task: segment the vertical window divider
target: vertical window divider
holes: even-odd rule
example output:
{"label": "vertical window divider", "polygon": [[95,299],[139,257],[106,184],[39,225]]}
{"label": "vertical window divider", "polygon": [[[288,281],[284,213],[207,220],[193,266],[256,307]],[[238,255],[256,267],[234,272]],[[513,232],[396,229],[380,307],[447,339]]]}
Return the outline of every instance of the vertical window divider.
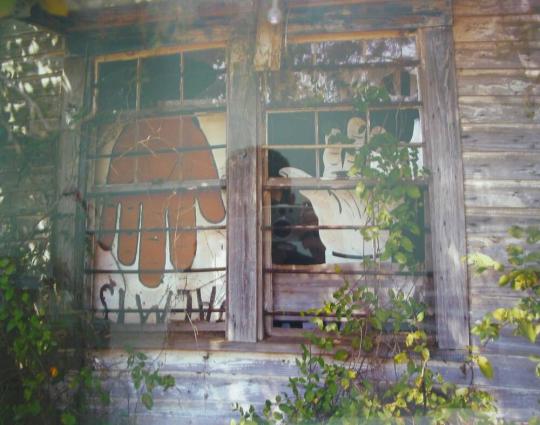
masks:
{"label": "vertical window divider", "polygon": [[[315,141],[317,146],[321,144],[320,138],[319,135],[319,112],[315,110],[314,115],[315,113],[315,118],[314,122],[315,122],[314,128],[315,136]],[[319,149],[315,149],[315,154],[316,178],[320,178],[321,176],[320,165],[320,151]]]}
{"label": "vertical window divider", "polygon": [[183,104],[184,98],[184,56],[183,52],[179,52],[180,60],[180,100]]}
{"label": "vertical window divider", "polygon": [[142,86],[141,77],[142,72],[141,59],[140,57],[137,58],[136,73],[136,102],[135,109],[136,111],[140,111],[141,107],[141,90]]}

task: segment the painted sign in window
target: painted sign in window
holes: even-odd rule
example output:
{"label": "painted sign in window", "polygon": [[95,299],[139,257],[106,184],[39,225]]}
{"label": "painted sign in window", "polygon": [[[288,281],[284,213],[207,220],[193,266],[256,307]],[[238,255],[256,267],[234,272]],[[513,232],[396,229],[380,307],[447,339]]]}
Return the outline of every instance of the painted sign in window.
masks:
{"label": "painted sign in window", "polygon": [[225,168],[225,113],[213,113],[140,119],[106,125],[99,129],[98,148],[91,159],[94,185],[92,191],[94,218],[90,231],[93,236],[93,263],[89,270],[93,284],[93,300],[95,309],[112,320],[123,322],[143,322],[164,321],[165,317],[194,320],[201,318],[214,321],[223,319],[225,294],[226,210],[222,180]]}

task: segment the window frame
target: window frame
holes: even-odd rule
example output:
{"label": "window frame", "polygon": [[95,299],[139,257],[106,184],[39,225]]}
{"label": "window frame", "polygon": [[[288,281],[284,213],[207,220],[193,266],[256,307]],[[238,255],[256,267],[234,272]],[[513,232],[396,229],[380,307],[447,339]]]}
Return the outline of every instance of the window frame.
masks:
{"label": "window frame", "polygon": [[[292,275],[298,275],[300,280],[306,275],[310,276],[309,286],[313,286],[313,290],[321,292],[316,299],[322,304],[318,298],[326,291],[326,299],[332,291],[339,288],[348,275],[356,280],[365,279],[366,285],[370,288],[374,279],[385,281],[393,278],[414,281],[414,285],[421,285],[429,301],[431,298],[428,292],[432,286],[432,274],[424,269],[413,272],[403,272],[387,265],[379,272],[365,271],[361,259],[357,262],[339,264],[341,271],[336,274],[334,264],[294,265],[285,265],[273,264],[269,192],[274,188],[301,188],[305,187],[354,190],[358,182],[364,181],[362,177],[342,179],[323,179],[321,174],[320,153],[326,146],[320,139],[319,114],[327,112],[355,112],[351,102],[339,102],[314,106],[300,106],[302,102],[294,102],[290,105],[274,104],[270,102],[263,107],[264,115],[265,139],[261,146],[261,166],[263,178],[262,194],[263,198],[262,224],[264,265],[263,271],[264,293],[265,335],[282,337],[301,336],[306,329],[287,329],[273,326],[273,321],[279,317],[294,321],[294,316],[301,317],[294,309],[283,311],[276,309],[276,298],[283,283],[277,284],[276,275],[282,275],[282,279],[292,280]],[[271,114],[295,113],[295,112],[315,114],[314,122],[316,137],[319,142],[308,148],[304,145],[298,145],[304,152],[316,154],[316,175],[308,179],[288,179],[268,177],[267,160],[266,156],[271,149],[294,149],[293,145],[270,145],[268,138],[269,129],[268,118]],[[342,36],[334,37],[324,34],[305,37],[289,44],[297,45],[326,42],[366,41],[403,38],[404,34],[397,31],[383,33],[365,33],[349,34],[349,39]],[[396,67],[406,69],[414,67],[417,71],[421,64],[419,49],[416,32],[406,33],[407,38],[413,38],[417,55],[416,59],[395,60],[374,64],[351,65],[345,67],[362,72],[373,68],[390,70]],[[415,109],[420,113],[420,122],[423,123],[422,98],[418,81],[416,100],[407,99],[378,107],[370,108],[370,112]],[[312,65],[307,68],[308,71],[329,70],[339,69],[338,64],[334,67]],[[424,191],[427,204],[428,180],[423,178],[416,181],[417,185]],[[337,230],[358,229],[362,226],[328,226]],[[421,143],[411,143],[410,147],[425,149],[426,144],[424,137]],[[322,289],[324,281],[335,281],[328,289]],[[424,234],[424,243],[426,251],[429,244],[429,234]],[[299,69],[293,66],[285,71],[294,73]],[[293,288],[289,291],[285,289],[286,294],[295,294]],[[425,265],[430,264],[430,257],[426,256]],[[318,229],[328,227],[320,225],[311,226]],[[347,145],[332,145],[346,149]],[[308,320],[310,316],[306,316],[303,321]],[[423,227],[429,228],[426,222]],[[389,282],[384,282],[387,287]]]}
{"label": "window frame", "polygon": [[[433,190],[429,197],[431,214],[432,246],[438,347],[442,351],[465,350],[469,343],[469,324],[467,278],[467,269],[461,258],[466,254],[463,174],[452,29],[447,21],[434,20],[436,27],[420,23],[417,28],[422,66],[419,80],[424,104],[424,140],[427,144],[426,154],[429,158]],[[253,35],[257,34],[257,45],[260,41],[258,34],[261,26],[255,18],[243,16],[245,26],[232,30],[226,42],[209,43],[210,46],[226,47],[227,63],[227,187],[236,189],[227,191],[227,328],[226,339],[233,342],[257,342],[265,339],[263,311],[262,260],[261,192],[260,145],[264,139],[262,112],[258,95],[258,77],[254,62]],[[61,194],[75,186],[81,192],[86,170],[80,156],[84,157],[85,124],[75,123],[71,119],[73,110],[92,110],[94,105],[88,103],[93,89],[92,79],[85,76],[94,74],[100,56],[95,56],[96,62],[81,56],[66,57],[64,73],[72,88],[64,94],[61,129],[62,134],[58,148],[60,153],[59,186]],[[60,216],[56,224],[67,229],[55,237],[55,257],[61,261],[56,260],[55,274],[68,281],[81,305],[88,305],[87,289],[76,284],[84,273],[80,260],[83,256],[84,247],[82,231],[86,213],[82,204],[68,194],[62,197],[58,209]],[[187,51],[188,46],[153,49],[149,53]],[[348,40],[350,35],[338,32],[319,36]],[[281,32],[281,37],[275,37],[278,44],[283,42],[284,26],[279,26],[272,31]],[[290,36],[290,41],[312,38],[308,36]],[[362,34],[380,36],[379,31]],[[429,140],[428,135],[433,135],[434,143]],[[184,107],[171,112],[183,112]]]}
{"label": "window frame", "polygon": [[[99,119],[106,115],[113,117],[109,122],[135,122],[149,118],[166,118],[170,116],[193,116],[209,114],[223,114],[227,123],[227,107],[226,98],[218,101],[211,99],[182,99],[183,75],[180,76],[180,99],[174,102],[173,106],[144,108],[140,102],[142,85],[141,72],[143,59],[177,54],[181,55],[180,63],[182,63],[184,53],[220,50],[226,55],[226,43],[219,42],[164,47],[127,52],[106,54],[94,57],[92,61],[93,83],[89,95],[93,118],[88,125],[89,142],[84,152],[81,152],[81,164],[100,160],[101,154],[89,155],[88,146],[95,142],[98,136]],[[98,106],[99,88],[99,68],[101,64],[119,61],[132,61],[137,60],[136,91],[136,103],[133,108],[116,111],[100,111]],[[129,193],[150,193],[180,190],[190,191],[196,189],[193,185],[203,189],[219,189],[227,193],[227,181],[226,174],[217,180],[192,180],[176,184],[165,182],[148,185],[142,183],[139,189],[136,184],[123,185],[119,190]],[[95,185],[93,173],[86,167],[80,171],[79,186],[91,203],[96,199],[107,195],[110,189],[107,184]],[[94,313],[98,311],[93,303],[96,296],[92,292],[94,285],[92,276],[99,272],[91,264],[88,268],[88,261],[92,262],[93,258],[83,254],[81,272],[86,288],[86,308]],[[212,322],[202,318],[196,325],[197,331],[222,333],[226,330],[223,321]],[[185,323],[175,320],[168,323],[165,318],[166,331],[189,333],[194,332],[194,326],[190,319],[186,318]],[[97,233],[93,208],[88,210],[84,220],[82,234],[90,235],[86,227],[95,228],[91,234]],[[192,302],[202,302],[188,294],[186,308],[157,310],[155,314],[180,313],[188,311]],[[196,232],[210,230],[227,230],[227,220],[224,225],[193,226]],[[140,324],[118,323],[111,322],[120,331],[134,327],[146,326],[145,322]],[[148,330],[159,332],[163,330],[163,323],[156,318],[156,323],[147,325]],[[193,323],[202,314],[209,315],[209,311],[192,308]],[[224,145],[209,146],[210,151],[224,149],[227,156],[226,137]],[[153,314],[152,309],[139,309],[140,316]],[[220,306],[212,306],[212,313],[224,314]],[[227,273],[227,265],[210,269]],[[109,314],[122,313],[115,309],[109,309]],[[126,309],[124,314],[132,314],[136,312]],[[193,269],[194,274],[207,269]]]}

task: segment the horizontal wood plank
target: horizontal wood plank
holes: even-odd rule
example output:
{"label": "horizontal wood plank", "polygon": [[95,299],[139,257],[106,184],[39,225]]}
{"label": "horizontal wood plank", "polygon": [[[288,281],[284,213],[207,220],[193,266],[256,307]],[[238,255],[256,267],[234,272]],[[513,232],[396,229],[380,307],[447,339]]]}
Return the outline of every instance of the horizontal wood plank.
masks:
{"label": "horizontal wood plank", "polygon": [[540,6],[536,0],[455,0],[453,10],[455,16],[488,15],[528,14],[533,13],[540,13]]}
{"label": "horizontal wood plank", "polygon": [[484,152],[488,151],[503,152],[532,151],[538,151],[540,148],[540,125],[531,127],[521,126],[498,126],[478,124],[463,124],[461,134],[463,147],[465,152]]}
{"label": "horizontal wood plank", "polygon": [[540,69],[540,41],[514,42],[516,41],[489,41],[485,42],[466,42],[456,43],[456,66],[460,69]]}
{"label": "horizontal wood plank", "polygon": [[332,294],[347,282],[351,284],[372,288],[384,299],[388,289],[401,290],[408,295],[420,294],[426,289],[425,284],[427,278],[421,277],[391,276],[384,276],[379,278],[350,275],[345,276],[337,274],[331,275],[309,274],[292,274],[276,273],[273,277],[273,293],[274,299],[273,312],[301,312],[309,309],[322,307],[324,302],[332,300]]}
{"label": "horizontal wood plank", "polygon": [[465,178],[470,179],[494,179],[517,180],[540,180],[540,151],[525,151],[523,152],[468,152],[463,155]]}
{"label": "horizontal wood plank", "polygon": [[487,41],[516,41],[522,43],[533,41],[540,41],[540,14],[533,15],[499,16],[484,16],[462,17],[456,17],[453,28],[454,32],[454,37],[456,42]]}
{"label": "horizontal wood plank", "polygon": [[540,208],[540,186],[536,182],[504,181],[475,181],[467,180],[465,183],[465,202],[467,207],[500,208],[511,208],[515,209],[530,208]]}
{"label": "horizontal wood plank", "polygon": [[[510,244],[523,244],[523,242],[506,234],[499,235],[495,234],[485,235],[478,235],[470,234],[468,237],[468,253],[479,252],[485,254],[506,265],[508,265],[507,259],[506,246]],[[522,245],[526,248],[532,248],[526,245]]]}
{"label": "horizontal wood plank", "polygon": [[355,4],[344,4],[337,7],[333,4],[320,5],[302,8],[293,8],[288,15],[288,21],[287,30],[289,35],[294,36],[318,33],[330,33],[356,31],[369,31],[403,29],[414,29],[419,27],[438,26],[448,25],[451,21],[451,9],[450,2],[446,0],[408,0],[404,1],[388,0],[382,0],[374,2],[359,2]]}
{"label": "horizontal wood plank", "polygon": [[469,69],[458,72],[458,91],[460,96],[524,96],[531,95],[536,96],[540,95],[540,69],[528,70],[486,70]]}
{"label": "horizontal wood plank", "polygon": [[507,123],[520,124],[540,124],[540,96],[525,95],[527,96],[463,96],[459,97],[460,112],[462,123],[467,124]]}

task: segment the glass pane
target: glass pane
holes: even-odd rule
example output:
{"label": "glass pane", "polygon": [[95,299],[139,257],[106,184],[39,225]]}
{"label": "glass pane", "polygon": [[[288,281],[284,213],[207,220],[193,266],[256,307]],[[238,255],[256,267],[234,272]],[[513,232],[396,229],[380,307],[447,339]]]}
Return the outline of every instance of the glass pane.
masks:
{"label": "glass pane", "polygon": [[202,99],[211,99],[215,101],[221,101],[225,99],[226,64],[225,59],[225,54],[223,50],[208,50],[204,51],[185,52],[183,56],[183,97],[185,100]]}
{"label": "glass pane", "polygon": [[290,44],[287,50],[286,64],[291,67],[303,67],[315,65],[330,66],[359,65],[365,64],[397,62],[401,60],[413,60],[417,59],[417,55],[416,42],[414,37],[405,37],[403,38],[394,38],[367,40],[333,41],[299,44]]}
{"label": "glass pane", "polygon": [[306,178],[314,177],[317,176],[316,159],[317,152],[314,150],[280,149],[272,149],[268,151],[268,177]]}
{"label": "glass pane", "polygon": [[294,112],[292,113],[272,113],[268,115],[268,145],[304,145],[315,144],[315,117],[313,113],[309,112]]}
{"label": "glass pane", "polygon": [[150,118],[128,123],[117,123],[101,127],[95,148],[91,149],[91,161],[95,162],[94,184],[119,184],[153,182],[199,180],[213,180],[225,176],[226,151],[225,153],[226,117],[224,113],[214,113],[195,116],[173,116],[165,118]]}
{"label": "glass pane", "polygon": [[[105,314],[105,309],[120,310],[109,316],[110,320],[131,323],[140,323],[146,321],[152,323],[172,319],[184,319],[185,312],[168,312],[169,309],[186,309],[190,306],[195,310],[202,308],[206,310],[203,321],[210,317],[213,322],[219,319],[219,314],[210,314],[209,308],[218,309],[222,306],[226,295],[226,230],[207,230],[191,231],[169,230],[167,235],[173,240],[181,240],[194,239],[195,251],[191,266],[192,272],[179,273],[174,271],[176,258],[179,253],[166,245],[161,255],[155,252],[153,258],[163,258],[163,264],[157,272],[155,267],[150,267],[139,255],[132,264],[124,264],[116,259],[122,256],[122,232],[115,239],[115,243],[110,250],[104,250],[98,245],[94,254],[94,305],[100,314]],[[138,247],[143,251],[148,232],[141,232]],[[155,232],[153,239],[166,234]],[[127,309],[135,310],[132,314],[125,313]],[[201,320],[198,314],[192,320]],[[111,286],[117,289],[111,291]]]}
{"label": "glass pane", "polygon": [[[314,113],[306,112],[308,113],[272,113],[268,115],[268,145],[316,145],[315,128],[315,117]],[[316,153],[314,150],[288,149],[271,149],[268,154],[269,172],[269,177],[277,177],[281,176],[280,171],[286,167],[293,167],[299,170],[302,170],[304,175],[298,175],[295,173],[294,177],[307,177],[316,175]]]}
{"label": "glass pane", "polygon": [[[358,229],[318,229],[313,226],[361,226],[367,224],[363,205],[353,190],[340,190],[294,189],[272,190],[271,218],[272,222],[272,256],[274,264],[311,264],[357,262],[361,262],[364,256],[372,256],[377,251],[377,247],[371,242],[364,241]],[[298,226],[311,226],[305,229]]]}
{"label": "glass pane", "polygon": [[146,108],[154,106],[161,101],[170,100],[180,100],[180,54],[154,57],[142,59],[141,64],[141,107]]}
{"label": "glass pane", "polygon": [[319,264],[324,263],[324,247],[321,243],[318,230],[308,229],[298,229],[290,226],[308,225],[313,226],[318,224],[318,219],[308,198],[302,195],[301,191],[292,189],[275,189],[271,191],[272,257],[274,264]]}
{"label": "glass pane", "polygon": [[363,54],[364,50],[364,41],[342,41],[340,42],[327,42],[319,43],[316,48],[316,65],[355,65],[365,63],[365,58]]}
{"label": "glass pane", "polygon": [[[353,112],[319,112],[319,137],[320,143],[330,146],[319,151],[319,159],[321,166],[321,174],[323,179],[342,178],[347,177],[348,173],[354,162],[355,150],[352,144],[352,140],[358,146],[364,145],[366,127],[365,120],[354,116]],[[333,144],[347,144],[351,142],[351,148],[332,147]]]}
{"label": "glass pane", "polygon": [[393,109],[391,110],[379,110],[371,111],[370,116],[370,120],[371,130],[374,131],[377,127],[381,128],[397,137],[400,141],[407,142],[421,142],[420,115],[418,109]]}
{"label": "glass pane", "polygon": [[400,38],[398,39],[383,39],[369,40],[365,41],[365,59],[367,63],[373,63],[394,61],[403,60],[412,60],[417,58],[417,51],[415,38]]}
{"label": "glass pane", "polygon": [[[369,224],[364,204],[353,190],[321,189],[290,189],[274,189],[271,193],[271,214],[272,260],[274,264],[330,264],[361,263],[365,260],[379,256],[388,237],[388,233],[383,231],[377,241],[364,239],[359,228]],[[417,236],[408,231],[404,233],[413,243],[416,256],[420,261],[424,261],[424,215],[421,208],[417,221],[418,227],[423,230]],[[335,228],[340,226],[350,226],[350,228]],[[423,196],[418,202],[423,203]]]}
{"label": "glass pane", "polygon": [[107,62],[99,64],[98,97],[98,109],[101,111],[110,111],[130,109],[135,109],[136,103],[136,74],[137,60],[123,61]]}
{"label": "glass pane", "polygon": [[392,100],[397,101],[405,99],[410,100],[416,100],[418,96],[416,69],[390,68],[373,68],[371,69],[345,69],[333,71],[285,71],[274,73],[268,78],[265,97],[266,102],[270,104],[284,104],[298,102],[303,102],[304,106],[315,105],[327,103],[343,103],[352,101],[357,86],[367,83],[385,87],[388,91]]}
{"label": "glass pane", "polygon": [[[226,214],[225,193],[219,188],[200,187],[194,190],[174,190],[175,185],[194,180],[215,180],[225,175],[225,158],[226,120],[223,112],[196,116],[176,116],[144,119],[102,127],[100,135],[103,140],[93,160],[95,173],[93,185],[100,184],[100,189],[109,191],[108,197],[99,197],[93,204],[95,219],[89,232],[95,235],[93,244],[95,252],[92,269],[112,271],[99,274],[94,278],[95,307],[105,315],[101,294],[112,309],[134,309],[136,313],[111,312],[110,319],[138,323],[164,320],[166,308],[197,309],[200,303],[218,309],[225,298],[225,275],[226,259]],[[111,281],[125,292],[110,291],[107,286]],[[186,312],[179,312],[166,318],[183,318]],[[210,320],[218,320],[219,313],[209,313]],[[194,271],[190,273],[170,272],[178,269]],[[154,185],[162,185],[162,190],[156,191]],[[218,228],[203,229],[210,226]]]}
{"label": "glass pane", "polygon": [[285,60],[285,64],[290,67],[297,67],[313,65],[314,58],[313,51],[314,44],[308,43],[306,44],[290,44],[288,47]]}

